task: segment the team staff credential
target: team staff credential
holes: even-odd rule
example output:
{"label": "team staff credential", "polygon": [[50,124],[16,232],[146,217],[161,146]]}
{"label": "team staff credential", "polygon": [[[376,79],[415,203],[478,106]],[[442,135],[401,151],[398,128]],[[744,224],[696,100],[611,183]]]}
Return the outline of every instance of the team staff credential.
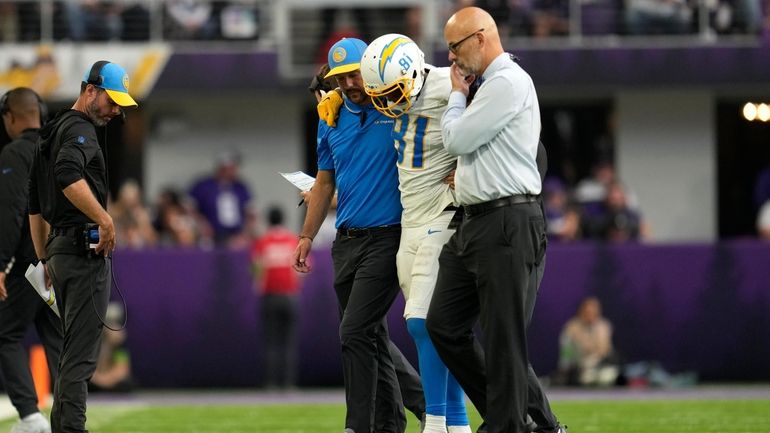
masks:
{"label": "team staff credential", "polygon": [[85,433],[87,384],[95,369],[110,291],[111,253],[115,246],[115,229],[112,219],[106,210],[108,191],[105,160],[98,142],[96,128],[105,126],[111,119],[121,114],[121,108],[138,105],[128,93],[129,78],[122,66],[106,61],[98,61],[87,71],[81,84],[80,95],[71,109],[61,111],[40,131],[41,139],[35,156],[30,185],[30,227],[37,257],[43,261],[56,293],[64,329],[64,339],[58,377],[54,385],[54,402],[51,414],[51,425],[55,433]]}

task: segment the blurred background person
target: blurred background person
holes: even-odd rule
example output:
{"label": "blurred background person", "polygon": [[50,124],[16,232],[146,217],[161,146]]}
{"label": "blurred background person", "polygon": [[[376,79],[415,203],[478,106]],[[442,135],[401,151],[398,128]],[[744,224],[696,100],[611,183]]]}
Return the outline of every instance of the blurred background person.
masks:
{"label": "blurred background person", "polygon": [[149,212],[142,202],[142,194],[138,183],[132,179],[128,179],[121,187],[118,193],[117,200],[111,203],[108,209],[113,218],[120,245],[133,249],[140,249],[153,246],[157,243],[157,235],[152,225]]}
{"label": "blurred background person", "polygon": [[609,321],[602,316],[601,305],[597,297],[588,297],[582,301],[575,315],[564,326],[561,333],[559,342],[560,346],[558,368],[554,383],[561,385],[614,385],[619,375],[620,369],[614,356],[612,340],[612,326]]}
{"label": "blurred background person", "polygon": [[122,392],[130,392],[134,387],[131,375],[131,366],[129,352],[125,346],[126,332],[123,326],[125,322],[125,311],[121,303],[111,302],[108,306],[105,317],[105,321],[108,327],[104,327],[101,345],[96,369],[89,382],[89,391]]}
{"label": "blurred background person", "polygon": [[297,364],[297,328],[298,296],[300,287],[298,274],[292,269],[294,251],[297,245],[297,234],[284,226],[284,212],[278,207],[270,207],[267,217],[268,228],[264,235],[254,241],[251,251],[252,262],[258,293],[261,297],[261,318],[265,351],[265,387],[270,388],[286,389],[295,387]]}
{"label": "blurred background person", "polygon": [[208,1],[190,0],[169,0],[164,3],[166,17],[165,24],[165,35],[170,39],[210,39],[214,38],[217,32],[216,20],[214,18],[212,2]]}
{"label": "blurred background person", "polygon": [[770,242],[770,199],[760,208],[757,218],[756,222],[756,226],[759,238]]}
{"label": "blurred background person", "polygon": [[190,205],[185,203],[179,192],[172,188],[168,187],[161,192],[156,201],[153,225],[158,235],[160,245],[167,246],[194,247],[199,245],[204,246],[209,245],[211,236],[208,225],[201,227]]}
{"label": "blurred background person", "polygon": [[570,203],[569,193],[562,181],[556,178],[551,177],[546,179],[543,185],[544,205],[545,215],[547,223],[547,233],[550,240],[568,242],[580,239],[580,214],[576,206]]}
{"label": "blurred background person", "polygon": [[649,238],[649,229],[640,212],[632,208],[628,204],[627,196],[623,185],[619,182],[613,181],[607,187],[607,192],[602,206],[593,214],[586,216],[584,227],[590,238],[616,243],[643,240]]}
{"label": "blurred background person", "polygon": [[234,150],[222,153],[218,157],[214,174],[202,178],[195,182],[191,189],[189,194],[193,201],[194,208],[202,219],[211,227],[214,243],[221,246],[238,247],[246,247],[255,229],[255,216],[251,206],[253,196],[248,185],[239,178],[240,154]]}

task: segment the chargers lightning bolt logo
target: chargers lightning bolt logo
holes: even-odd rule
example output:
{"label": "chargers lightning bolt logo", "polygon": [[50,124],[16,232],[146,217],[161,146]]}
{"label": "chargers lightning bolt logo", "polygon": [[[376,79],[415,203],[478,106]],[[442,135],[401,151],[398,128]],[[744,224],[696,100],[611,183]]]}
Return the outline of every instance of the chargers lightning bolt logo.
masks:
{"label": "chargers lightning bolt logo", "polygon": [[412,41],[406,38],[402,37],[398,37],[386,45],[381,52],[379,66],[379,71],[380,79],[384,82],[385,67],[392,59],[394,53],[397,48],[402,45],[406,43],[412,43]]}

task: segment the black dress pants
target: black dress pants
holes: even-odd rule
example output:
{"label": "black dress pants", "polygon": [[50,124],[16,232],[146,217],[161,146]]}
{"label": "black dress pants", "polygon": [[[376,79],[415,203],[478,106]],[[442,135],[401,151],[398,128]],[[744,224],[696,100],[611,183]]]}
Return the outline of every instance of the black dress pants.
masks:
{"label": "black dress pants", "polygon": [[111,260],[101,257],[90,257],[72,246],[76,243],[69,236],[55,236],[49,240],[47,248],[49,256],[48,269],[56,294],[63,323],[64,338],[59,368],[59,374],[54,387],[54,402],[51,414],[52,433],[85,433],[86,413],[87,383],[95,371],[101,340],[103,323],[110,295]]}
{"label": "black dress pants", "polygon": [[335,273],[334,285],[341,313],[340,336],[347,409],[345,426],[357,433],[387,433],[403,433],[407,425],[400,391],[390,350],[390,342],[385,317],[400,290],[398,285],[395,260],[400,238],[400,229],[353,237],[337,234],[332,250]]}
{"label": "black dress pants", "polygon": [[[525,433],[528,400],[539,398],[547,403],[528,361],[526,332],[542,272],[542,265],[547,245],[543,215],[539,204],[532,202],[499,207],[471,217],[465,217],[441,254],[438,280],[427,318],[427,328],[439,354],[484,419],[489,433]],[[485,339],[483,348],[473,333],[473,327],[478,319]],[[545,422],[550,409],[541,408],[540,414],[532,414],[536,422]]]}
{"label": "black dress pants", "polygon": [[22,342],[30,326],[34,324],[38,335],[44,347],[52,383],[58,374],[58,366],[62,344],[62,325],[60,320],[21,273],[10,272],[5,279],[8,298],[0,303],[0,366],[8,395],[20,418],[38,412],[37,396],[29,366],[29,358]]}

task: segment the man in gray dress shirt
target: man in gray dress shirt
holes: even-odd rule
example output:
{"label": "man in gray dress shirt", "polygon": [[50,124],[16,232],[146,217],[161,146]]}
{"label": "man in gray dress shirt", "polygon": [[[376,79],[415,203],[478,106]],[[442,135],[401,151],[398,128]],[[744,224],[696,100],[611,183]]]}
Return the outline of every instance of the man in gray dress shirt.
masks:
{"label": "man in gray dress shirt", "polygon": [[[531,77],[504,52],[494,20],[482,9],[471,7],[460,10],[449,19],[444,30],[451,63],[452,92],[442,122],[442,135],[447,152],[459,156],[455,179],[457,201],[463,208],[462,222],[441,253],[439,276],[427,319],[427,328],[441,357],[458,380],[486,422],[481,428],[490,433],[527,433],[526,418],[528,404],[538,432],[562,432],[528,362],[526,332],[542,272],[546,246],[544,217],[536,196],[541,192],[541,181],[536,160],[541,125],[537,95]],[[482,82],[472,104],[466,108],[469,85],[477,75]],[[478,318],[484,337],[483,349],[471,331]]]}

